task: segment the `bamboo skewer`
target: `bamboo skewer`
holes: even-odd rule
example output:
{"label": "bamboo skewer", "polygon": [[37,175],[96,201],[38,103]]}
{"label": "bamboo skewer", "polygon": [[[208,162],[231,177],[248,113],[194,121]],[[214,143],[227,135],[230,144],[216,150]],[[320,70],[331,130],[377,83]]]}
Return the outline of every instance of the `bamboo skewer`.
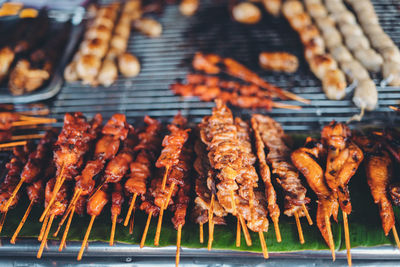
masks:
{"label": "bamboo skewer", "polygon": [[43,221],[41,229],[38,237],[38,241],[41,241],[43,238],[44,233],[47,226],[48,221],[49,217],[49,216],[46,215],[44,221]]}
{"label": "bamboo skewer", "polygon": [[134,221],[134,215],[135,209],[134,209],[132,214],[129,226],[129,232],[132,236],[133,233]]}
{"label": "bamboo skewer", "polygon": [[76,190],[70,202],[70,204],[67,209],[63,216],[58,225],[58,227],[56,231],[53,235],[53,237],[56,237],[58,234],[62,226],[72,210],[73,208],[75,211],[75,206],[77,201],[79,198],[81,193],[81,189],[77,189],[79,190]]}
{"label": "bamboo skewer", "polygon": [[393,235],[398,248],[400,249],[400,242],[397,232],[395,225],[393,225],[392,230]]}
{"label": "bamboo skewer", "polygon": [[132,211],[134,207],[137,196],[137,193],[134,193],[134,194],[131,201],[127,214],[124,221],[124,225],[125,227],[127,226],[132,213]]}
{"label": "bamboo skewer", "polygon": [[51,214],[50,217],[50,218],[46,227],[46,229],[43,236],[39,250],[37,254],[37,258],[40,259],[42,255],[45,245],[46,247],[47,239],[48,235],[52,225],[53,219],[54,221],[55,214]]}
{"label": "bamboo skewer", "polygon": [[343,211],[342,210],[343,218],[344,229],[345,237],[345,241],[347,253],[347,261],[349,266],[352,266],[352,259],[350,249],[351,249],[349,233],[349,229],[348,222],[347,213]]}
{"label": "bamboo skewer", "polygon": [[4,205],[4,207],[2,208],[4,211],[8,211],[9,207],[11,204],[16,195],[21,187],[25,180],[24,178],[21,178],[18,183],[16,187],[14,189],[11,195],[7,201]]}
{"label": "bamboo skewer", "polygon": [[259,232],[257,233],[259,233],[259,237],[263,253],[264,258],[267,259],[269,258],[269,256],[266,243],[263,232],[261,231]]}
{"label": "bamboo skewer", "polygon": [[38,119],[34,120],[25,120],[12,122],[11,125],[12,127],[23,126],[33,125],[42,124],[47,124],[56,123],[57,121],[56,119],[46,120],[41,120]]}
{"label": "bamboo skewer", "polygon": [[164,190],[165,190],[166,183],[168,174],[169,172],[170,166],[166,166],[165,172],[163,178],[162,182],[162,186],[161,189]]}
{"label": "bamboo skewer", "polygon": [[245,239],[247,246],[252,246],[252,241],[246,224],[242,216],[242,215],[239,214],[239,217],[240,221],[243,231],[245,238]]}
{"label": "bamboo skewer", "polygon": [[28,135],[21,135],[13,136],[11,137],[11,141],[26,140],[36,139],[40,139],[45,136],[43,135],[45,134],[30,134]]}
{"label": "bamboo skewer", "polygon": [[237,218],[236,234],[236,247],[240,247],[241,243],[241,229],[240,220],[238,216]]}
{"label": "bamboo skewer", "polygon": [[10,241],[11,244],[15,244],[15,242],[19,233],[23,226],[32,209],[34,202],[35,201],[31,200],[29,205],[24,215],[19,224]]}
{"label": "bamboo skewer", "polygon": [[112,222],[112,226],[111,230],[110,239],[109,245],[112,246],[114,245],[115,230],[116,228],[117,215],[113,215]]}
{"label": "bamboo skewer", "polygon": [[332,255],[332,259],[334,262],[336,258],[335,253],[335,247],[333,239],[332,231],[330,221],[329,216],[325,215],[325,223],[327,228],[328,234],[329,245]]}
{"label": "bamboo skewer", "polygon": [[277,102],[272,102],[272,106],[275,108],[289,109],[292,110],[301,110],[302,108],[301,106],[288,104]]}
{"label": "bamboo skewer", "polygon": [[274,230],[275,230],[277,242],[280,243],[282,240],[280,231],[279,226],[278,218],[273,218]]}
{"label": "bamboo skewer", "polygon": [[152,218],[153,211],[152,211],[148,214],[148,218],[147,219],[145,228],[143,232],[142,238],[140,244],[140,248],[143,248],[145,243],[149,227],[151,220],[151,216]]}
{"label": "bamboo skewer", "polygon": [[199,223],[199,239],[200,243],[204,243],[204,234],[203,227],[203,223]]}
{"label": "bamboo skewer", "polygon": [[66,242],[66,239],[68,235],[69,230],[75,210],[75,206],[73,206],[72,210],[66,225],[62,238],[60,243],[59,250],[61,252],[65,246]]}
{"label": "bamboo skewer", "polygon": [[300,244],[304,244],[305,242],[303,234],[302,228],[299,217],[297,210],[294,214],[295,219],[298,231],[299,238]]}
{"label": "bamboo skewer", "polygon": [[6,210],[3,214],[2,212],[2,217],[0,223],[0,233],[1,233],[5,222],[6,216],[8,211]]}
{"label": "bamboo skewer", "polygon": [[213,219],[213,213],[215,199],[215,195],[212,193],[211,197],[210,206],[208,213],[208,225],[209,225],[208,229],[209,233],[208,240],[207,249],[210,251],[212,247],[213,239],[213,230],[214,226]]}
{"label": "bamboo skewer", "polygon": [[165,203],[163,207],[160,207],[160,214],[159,214],[157,226],[156,233],[154,241],[154,245],[157,246],[159,245],[159,241],[160,237],[162,224],[164,212],[167,208],[172,195],[172,193],[175,187],[175,183],[172,183],[168,192],[167,198]]}
{"label": "bamboo skewer", "polygon": [[96,215],[92,215],[91,218],[91,219],[82,243],[81,248],[77,257],[78,262],[79,261],[81,260],[88,241],[89,236],[95,219],[96,217]]}
{"label": "bamboo skewer", "polygon": [[307,209],[304,203],[303,205],[302,203],[302,207],[306,217],[308,221],[309,225],[313,225],[313,222]]}
{"label": "bamboo skewer", "polygon": [[181,241],[181,237],[182,225],[180,225],[178,226],[177,235],[176,252],[176,256],[175,263],[176,267],[178,267],[180,260],[180,255]]}
{"label": "bamboo skewer", "polygon": [[11,142],[0,144],[0,149],[4,148],[8,148],[18,146],[22,146],[27,144],[27,141],[18,141],[14,142]]}
{"label": "bamboo skewer", "polygon": [[64,175],[65,167],[66,166],[62,165],[62,168],[59,176],[56,178],[56,182],[53,189],[52,196],[47,206],[41,216],[39,220],[40,222],[44,222],[43,221],[50,208],[55,200],[57,194],[63,183],[65,179]]}

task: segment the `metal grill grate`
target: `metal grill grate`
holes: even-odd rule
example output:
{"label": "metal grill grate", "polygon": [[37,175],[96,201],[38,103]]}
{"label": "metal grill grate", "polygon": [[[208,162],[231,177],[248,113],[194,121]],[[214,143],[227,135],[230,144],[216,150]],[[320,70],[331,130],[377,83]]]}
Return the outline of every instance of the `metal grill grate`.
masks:
{"label": "metal grill grate", "polygon": [[[136,119],[140,119],[146,114],[164,120],[170,119],[179,109],[194,122],[198,122],[202,116],[210,114],[213,103],[201,102],[196,98],[185,99],[173,95],[168,86],[178,78],[183,78],[190,70],[190,60],[196,51],[212,52],[235,58],[260,74],[266,80],[313,101],[311,105],[304,105],[301,111],[275,109],[269,114],[282,124],[286,131],[305,131],[318,129],[331,120],[345,121],[360,111],[352,103],[350,93],[345,100],[337,101],[327,100],[321,89],[320,82],[311,74],[303,57],[303,49],[298,37],[283,18],[275,19],[265,13],[262,21],[254,26],[242,25],[231,21],[227,8],[227,2],[204,0],[197,14],[191,18],[185,18],[180,14],[176,5],[168,6],[160,19],[164,29],[163,35],[157,39],[151,39],[135,33],[132,34],[128,49],[140,58],[143,70],[138,77],[131,79],[121,78],[109,88],[100,87],[96,88],[87,87],[80,84],[66,84],[52,105],[52,111],[55,116],[61,118],[65,112],[81,111],[90,116],[100,111],[106,118],[117,112],[124,112],[132,122]],[[258,66],[258,57],[259,51],[285,50],[300,57],[300,70],[294,74],[282,74],[262,72]],[[361,124],[366,125],[391,124],[399,120],[387,106],[400,104],[400,92],[398,87],[379,88],[379,109],[366,114]],[[374,4],[384,30],[392,37],[396,44],[400,44],[399,24],[400,20],[400,4],[395,0],[375,0]],[[236,114],[249,115],[253,111],[233,109]],[[378,84],[381,78],[377,75],[374,80]],[[291,100],[285,103],[300,104]],[[256,112],[266,113],[263,109]]]}

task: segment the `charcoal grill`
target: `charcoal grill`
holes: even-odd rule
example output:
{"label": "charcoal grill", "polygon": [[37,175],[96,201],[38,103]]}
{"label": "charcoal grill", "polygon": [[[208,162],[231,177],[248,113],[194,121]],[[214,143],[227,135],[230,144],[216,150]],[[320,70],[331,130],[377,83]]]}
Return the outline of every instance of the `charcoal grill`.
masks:
{"label": "charcoal grill", "polygon": [[[253,26],[243,25],[232,21],[227,10],[227,1],[215,0],[204,0],[195,16],[188,19],[179,13],[177,5],[168,5],[160,19],[164,29],[161,38],[153,39],[134,33],[129,43],[129,50],[138,56],[142,65],[142,71],[137,78],[121,78],[109,88],[84,86],[79,83],[65,84],[61,92],[51,104],[51,109],[55,117],[61,118],[65,112],[81,111],[90,117],[99,111],[107,117],[116,112],[124,112],[132,122],[142,118],[145,114],[167,121],[180,110],[194,122],[198,122],[203,116],[211,113],[212,102],[202,102],[197,98],[186,99],[174,95],[168,86],[177,79],[184,79],[186,74],[191,72],[190,62],[196,51],[211,52],[234,58],[254,70],[266,80],[312,101],[311,105],[306,105],[293,101],[286,101],[286,103],[302,105],[302,110],[298,111],[275,109],[268,113],[283,125],[286,131],[306,131],[317,130],[334,118],[338,121],[346,121],[355,114],[360,112],[351,101],[352,93],[347,94],[346,99],[338,101],[328,100],[322,91],[320,82],[310,71],[304,59],[302,45],[297,35],[290,27],[284,18],[275,18],[265,13],[261,22]],[[361,123],[353,123],[353,125],[383,125],[393,124],[400,119],[387,106],[398,105],[400,97],[399,87],[378,87],[379,95],[379,106],[375,111],[366,113]],[[283,74],[261,71],[258,65],[258,54],[262,51],[286,51],[294,54],[300,58],[300,69],[294,74]],[[393,39],[396,44],[400,46],[400,33],[398,29],[400,18],[400,3],[394,0],[380,0],[374,2],[377,14],[384,29]],[[255,111],[235,109],[234,113],[246,116]],[[380,75],[374,75],[375,84],[379,84],[382,79]],[[266,115],[266,110],[255,110]]]}

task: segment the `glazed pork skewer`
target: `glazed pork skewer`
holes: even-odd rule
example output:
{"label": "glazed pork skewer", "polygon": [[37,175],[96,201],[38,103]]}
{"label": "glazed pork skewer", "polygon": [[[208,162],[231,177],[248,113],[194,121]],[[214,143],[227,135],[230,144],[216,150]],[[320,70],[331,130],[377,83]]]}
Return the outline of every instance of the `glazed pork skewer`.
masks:
{"label": "glazed pork skewer", "polygon": [[[210,170],[210,166],[204,144],[198,139],[196,139],[194,147],[197,156],[194,165],[194,169],[196,170],[197,174],[195,181],[195,190],[196,196],[192,213],[192,217],[194,222],[199,224],[200,230],[200,243],[204,243],[203,230],[203,225],[208,222],[209,224],[209,236],[208,249],[211,250],[212,240],[212,233],[210,233],[214,224],[221,225],[219,224],[226,225],[224,218],[227,214],[227,213],[219,203],[218,201],[211,202],[212,199],[216,199],[215,196],[216,192],[215,191],[214,179]],[[239,227],[238,225],[238,231],[240,231],[240,223],[238,218]],[[212,189],[208,188],[212,186]],[[215,214],[210,214],[212,212]]]}
{"label": "glazed pork skewer", "polygon": [[[164,206],[160,205],[160,212],[157,227],[154,243],[158,247],[164,211],[168,208],[169,202],[175,189],[175,187],[183,183],[183,175],[178,176],[173,172],[180,172],[174,167],[178,167],[183,171],[181,172],[189,171],[187,165],[187,161],[190,157],[184,147],[189,137],[190,129],[186,128],[187,120],[179,112],[174,118],[172,122],[168,127],[170,134],[165,136],[162,143],[163,147],[164,147],[156,163],[156,167],[160,168],[164,167],[165,169],[160,192],[156,195],[155,202],[157,206],[158,195],[165,201],[161,202]],[[169,189],[165,191],[167,182],[169,182]],[[167,198],[163,199],[166,192]]]}
{"label": "glazed pork skewer", "polygon": [[54,128],[53,130],[47,131],[44,137],[40,140],[36,150],[31,153],[28,160],[23,169],[20,180],[8,200],[1,209],[5,210],[9,210],[8,209],[23,183],[31,184],[35,182],[39,177],[41,170],[45,165],[46,167],[51,159],[50,157],[53,146],[57,138],[57,132]]}
{"label": "glazed pork skewer", "polygon": [[[268,201],[270,214],[275,225],[277,223],[280,212],[276,204],[276,194],[270,180],[270,171],[267,163],[271,165],[272,173],[277,177],[276,182],[283,189],[285,204],[285,209],[284,213],[288,216],[295,216],[297,222],[299,222],[299,217],[306,216],[311,226],[312,222],[306,206],[310,200],[306,196],[306,190],[300,181],[298,173],[291,162],[289,149],[284,142],[285,134],[279,124],[272,119],[266,116],[256,114],[252,116],[252,125],[256,138],[256,142],[262,175],[266,188],[266,193]],[[300,223],[297,223],[300,241],[300,243],[304,243],[302,231]],[[269,153],[266,156],[264,146]]]}
{"label": "glazed pork skewer", "polygon": [[79,261],[81,260],[88,241],[93,224],[96,217],[100,215],[104,207],[108,202],[109,200],[109,196],[107,193],[108,185],[105,185],[93,195],[93,197],[88,201],[87,206],[87,214],[91,216],[91,219],[88,226],[86,233],[82,242],[82,245],[77,257],[78,262]]}
{"label": "glazed pork skewer", "polygon": [[108,160],[110,160],[116,155],[122,141],[126,139],[128,134],[129,128],[128,123],[127,125],[125,115],[119,114],[114,114],[102,129],[102,136],[96,143],[94,153],[91,160],[87,162],[80,174],[75,177],[76,182],[75,184],[74,193],[69,206],[63,217],[59,223],[57,231],[53,234],[56,236],[69,215],[70,216],[61,241],[59,250],[63,249],[67,235],[70,223],[75,211],[75,205],[82,198],[86,199],[88,195],[93,192],[95,185],[95,181],[93,178],[102,171]]}
{"label": "glazed pork skewer", "polygon": [[12,201],[7,209],[4,208],[5,204],[10,198],[15,189],[18,184],[20,177],[21,173],[23,170],[24,166],[27,162],[30,154],[34,148],[32,143],[28,143],[23,146],[15,147],[13,149],[13,155],[9,162],[5,166],[8,171],[3,181],[0,186],[0,211],[2,215],[0,222],[0,232],[2,231],[5,221],[7,213],[10,207],[15,207],[19,200],[21,194],[16,194]]}
{"label": "glazed pork skewer", "polygon": [[97,138],[101,123],[102,123],[102,118],[100,114],[96,115],[91,122],[88,122],[82,113],[77,112],[72,114],[68,113],[64,116],[64,124],[62,129],[55,144],[54,159],[57,170],[56,175],[56,181],[53,189],[54,191],[45,209],[40,218],[40,222],[43,222],[55,199],[58,191],[66,180],[68,181],[73,179],[79,172],[83,164],[83,158],[89,150],[91,142]]}
{"label": "glazed pork skewer", "polygon": [[[230,58],[222,58],[217,55],[213,54],[205,54],[197,52],[194,57],[192,64],[194,69],[197,70],[202,71],[208,74],[217,74],[223,71],[234,77],[238,78],[250,83],[257,85],[266,90],[272,96],[277,96],[283,99],[290,99],[302,102],[308,104],[311,102],[294,94],[287,91],[281,89],[266,82],[262,79],[255,73],[251,71],[241,64],[234,60]],[[221,69],[217,64],[222,63],[225,68]]]}
{"label": "glazed pork skewer", "polygon": [[160,130],[161,132],[161,124],[156,120],[147,116],[143,119],[147,126],[146,129],[138,134],[139,140],[139,144],[134,149],[138,153],[134,161],[130,165],[131,172],[124,186],[125,190],[132,195],[130,202],[128,211],[124,221],[124,226],[128,226],[129,220],[133,220],[133,215],[132,211],[134,210],[135,204],[137,197],[146,198],[145,195],[147,191],[147,181],[151,176],[152,172],[151,170],[156,158],[158,155],[159,147],[161,144]]}

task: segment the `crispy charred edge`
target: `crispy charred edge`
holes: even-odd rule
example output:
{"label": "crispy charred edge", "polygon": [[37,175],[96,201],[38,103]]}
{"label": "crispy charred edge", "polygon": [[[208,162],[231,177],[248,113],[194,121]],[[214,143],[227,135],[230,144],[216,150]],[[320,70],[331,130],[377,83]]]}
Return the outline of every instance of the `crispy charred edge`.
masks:
{"label": "crispy charred edge", "polygon": [[260,134],[260,138],[263,143],[266,156],[266,161],[271,167],[273,176],[283,192],[285,204],[284,205],[285,209],[284,213],[288,216],[293,216],[293,214],[297,212],[301,216],[305,216],[303,205],[307,205],[311,200],[305,196],[307,191],[303,185],[299,176],[299,174],[290,157],[290,150],[285,143],[286,136],[280,125],[270,117],[257,114],[252,116],[252,121],[258,122],[256,125]]}

